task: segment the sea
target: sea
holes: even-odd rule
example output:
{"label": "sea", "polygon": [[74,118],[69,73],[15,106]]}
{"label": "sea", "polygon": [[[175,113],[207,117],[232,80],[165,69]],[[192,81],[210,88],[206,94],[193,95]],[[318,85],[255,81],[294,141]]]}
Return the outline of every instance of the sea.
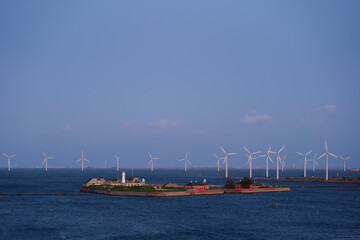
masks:
{"label": "sea", "polygon": [[[114,239],[317,239],[360,239],[360,188],[302,188],[308,186],[347,186],[360,185],[351,183],[277,182],[267,181],[268,184],[296,186],[301,188],[291,188],[291,192],[247,194],[232,194],[201,196],[155,198],[147,197],[114,196],[80,193],[79,189],[83,182],[92,177],[116,178],[121,176],[121,171],[117,172],[115,168],[101,169],[86,168],[82,173],[80,169],[50,169],[46,172],[42,169],[25,169],[15,168],[9,172],[5,169],[0,169],[0,239]],[[163,183],[174,182],[178,184],[185,184],[191,181],[203,182],[204,178],[210,184],[225,184],[225,179],[218,178],[225,175],[225,170],[209,169],[190,169],[186,172],[181,169],[154,169],[154,173],[148,169],[125,169],[127,178],[131,176],[145,178],[146,183]],[[340,170],[330,170],[329,176],[345,176],[360,177],[360,172],[344,172]],[[249,169],[229,169],[229,176],[234,177],[249,176]],[[280,176],[301,176],[304,172],[300,169],[280,171]],[[325,170],[308,170],[308,176],[325,176]],[[266,171],[262,169],[254,169],[253,176],[263,177]],[[270,176],[276,176],[275,169],[270,169]]]}

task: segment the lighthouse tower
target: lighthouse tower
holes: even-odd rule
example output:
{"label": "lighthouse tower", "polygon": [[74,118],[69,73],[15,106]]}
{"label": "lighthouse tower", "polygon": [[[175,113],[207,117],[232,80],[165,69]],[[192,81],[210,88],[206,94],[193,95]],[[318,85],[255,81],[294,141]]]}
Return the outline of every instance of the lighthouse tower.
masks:
{"label": "lighthouse tower", "polygon": [[122,175],[122,183],[125,183],[125,172],[123,170]]}

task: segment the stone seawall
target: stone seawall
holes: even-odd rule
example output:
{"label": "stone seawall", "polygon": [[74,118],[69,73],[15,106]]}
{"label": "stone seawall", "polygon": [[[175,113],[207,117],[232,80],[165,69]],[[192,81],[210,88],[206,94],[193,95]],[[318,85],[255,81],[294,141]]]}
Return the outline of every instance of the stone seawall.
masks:
{"label": "stone seawall", "polygon": [[224,193],[259,193],[276,192],[288,192],[290,191],[290,187],[283,187],[281,188],[264,188],[246,189],[226,189],[225,188]]}
{"label": "stone seawall", "polygon": [[224,190],[221,189],[217,190],[194,191],[184,191],[164,192],[141,192],[121,191],[109,191],[105,190],[89,189],[81,186],[80,191],[82,192],[93,193],[109,195],[116,196],[131,196],[152,197],[162,197],[183,196],[187,196],[208,195],[219,195],[224,194]]}

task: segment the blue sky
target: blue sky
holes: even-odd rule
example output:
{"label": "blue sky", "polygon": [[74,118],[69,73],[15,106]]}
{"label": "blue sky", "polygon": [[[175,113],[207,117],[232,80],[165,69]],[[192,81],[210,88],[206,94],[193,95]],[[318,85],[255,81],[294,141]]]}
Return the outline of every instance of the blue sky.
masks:
{"label": "blue sky", "polygon": [[[48,166],[79,166],[75,161],[84,149],[91,166],[103,166],[106,159],[109,165],[115,165],[114,153],[122,156],[122,166],[147,167],[148,151],[160,158],[155,167],[183,167],[178,161],[188,151],[193,166],[215,166],[216,161],[212,154],[220,152],[220,145],[229,151],[240,153],[232,158],[229,165],[233,167],[247,167],[242,145],[264,152],[270,145],[277,149],[286,143],[287,165],[303,166],[302,159],[295,152],[315,151],[321,154],[324,150],[324,140],[328,139],[330,151],[341,156],[352,156],[349,167],[360,167],[360,155],[358,151],[360,140],[360,67],[360,1],[191,1],[186,2],[152,1],[0,1],[0,152],[19,154],[14,159],[14,164],[25,167],[41,166],[43,150],[56,158]],[[331,159],[330,167],[342,167],[342,160]],[[6,167],[6,158],[0,157],[0,167]],[[265,161],[254,162],[255,167],[262,167]],[[319,167],[325,167],[322,159]]]}

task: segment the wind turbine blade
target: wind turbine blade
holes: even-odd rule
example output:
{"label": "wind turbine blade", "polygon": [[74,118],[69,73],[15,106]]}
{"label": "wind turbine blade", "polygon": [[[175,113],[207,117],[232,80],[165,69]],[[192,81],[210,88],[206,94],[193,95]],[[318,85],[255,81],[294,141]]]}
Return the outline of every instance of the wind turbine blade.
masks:
{"label": "wind turbine blade", "polygon": [[180,161],[184,161],[186,159],[184,158],[180,159],[178,160]]}
{"label": "wind turbine blade", "polygon": [[326,152],[328,152],[327,141],[325,139],[325,144]]}
{"label": "wind turbine blade", "polygon": [[306,156],[312,152],[312,150],[310,150],[310,151],[306,153]]}
{"label": "wind turbine blade", "polygon": [[151,158],[154,160],[161,159],[159,158]]}
{"label": "wind turbine blade", "polygon": [[192,163],[188,160],[186,161],[190,164]]}
{"label": "wind turbine blade", "polygon": [[266,157],[268,155],[259,155],[258,157],[260,158],[261,157]]}
{"label": "wind turbine blade", "polygon": [[186,159],[188,156],[188,151],[185,156]]}
{"label": "wind turbine blade", "polygon": [[268,154],[269,154],[271,150],[271,145],[268,150]]}
{"label": "wind turbine blade", "polygon": [[9,157],[11,158],[15,156],[17,155],[15,154],[14,154]]}
{"label": "wind turbine blade", "polygon": [[230,156],[231,155],[236,155],[236,153],[229,153],[228,155]]}
{"label": "wind turbine blade", "polygon": [[287,157],[287,153],[282,159],[283,160]]}
{"label": "wind turbine blade", "polygon": [[8,158],[10,157],[6,154],[4,152],[3,155],[4,155]]}
{"label": "wind turbine blade", "polygon": [[336,158],[339,158],[337,156],[329,152],[328,154]]}
{"label": "wind turbine blade", "polygon": [[242,147],[250,154],[251,154],[249,150],[244,146]]}
{"label": "wind turbine blade", "polygon": [[284,149],[286,145],[284,145],[279,151],[279,153]]}
{"label": "wind turbine blade", "polygon": [[44,159],[44,162],[43,160],[42,165],[45,163],[46,159]]}
{"label": "wind turbine blade", "polygon": [[316,162],[315,160],[315,164],[318,166],[317,160]]}
{"label": "wind turbine blade", "polygon": [[88,159],[84,158],[85,161],[90,162]]}
{"label": "wind turbine blade", "polygon": [[214,155],[216,159],[220,159],[219,158],[216,154],[212,154]]}
{"label": "wind turbine blade", "polygon": [[324,157],[326,153],[325,153],[319,157],[318,160]]}
{"label": "wind turbine blade", "polygon": [[227,155],[226,151],[224,150],[222,146],[220,146],[221,149],[224,153],[225,154]]}
{"label": "wind turbine blade", "polygon": [[352,157],[348,157],[344,160],[348,160]]}
{"label": "wind turbine blade", "polygon": [[77,160],[75,161],[78,162],[82,160],[81,158]]}
{"label": "wind turbine blade", "polygon": [[296,153],[302,156],[306,156],[304,154],[297,152]]}
{"label": "wind turbine blade", "polygon": [[257,154],[262,152],[259,151],[257,152],[251,153],[253,154]]}
{"label": "wind turbine blade", "polygon": [[151,159],[152,157],[149,151],[148,153],[150,157]]}
{"label": "wind turbine blade", "polygon": [[46,157],[49,159],[56,159],[53,157]]}
{"label": "wind turbine blade", "polygon": [[43,154],[46,159],[46,155],[44,151],[42,151]]}
{"label": "wind turbine blade", "polygon": [[271,162],[273,162],[273,161],[270,156],[271,155],[268,156]]}

